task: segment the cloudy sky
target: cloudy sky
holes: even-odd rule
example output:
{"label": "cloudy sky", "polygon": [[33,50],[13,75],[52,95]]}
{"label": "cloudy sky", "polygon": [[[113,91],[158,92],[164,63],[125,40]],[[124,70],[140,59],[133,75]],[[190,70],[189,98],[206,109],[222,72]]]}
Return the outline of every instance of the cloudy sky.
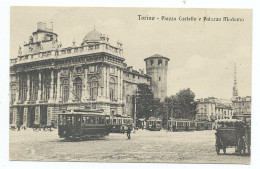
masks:
{"label": "cloudy sky", "polygon": [[[11,47],[10,54],[12,59],[17,56],[18,46],[23,44],[37,27],[37,22],[54,22],[54,32],[59,35],[58,40],[62,42],[63,47],[71,46],[74,38],[79,46],[85,35],[95,27],[97,30],[110,36],[110,41],[113,45],[118,40],[123,41],[124,55],[127,65],[132,65],[136,70],[145,68],[144,59],[154,54],[159,54],[164,56],[170,58],[168,73],[168,96],[177,93],[180,89],[189,88],[194,92],[197,98],[212,96],[219,98],[230,99],[232,95],[234,64],[237,63],[237,76],[239,95],[244,96],[251,95],[251,63],[252,29],[251,16],[252,14],[250,10],[212,9],[197,9],[137,8],[88,8],[26,7],[11,7]],[[138,20],[138,15],[161,17],[162,16],[178,17],[209,17],[213,18],[218,17],[236,17],[244,18],[244,22],[200,22],[162,21],[158,20],[154,21],[142,21]]]}

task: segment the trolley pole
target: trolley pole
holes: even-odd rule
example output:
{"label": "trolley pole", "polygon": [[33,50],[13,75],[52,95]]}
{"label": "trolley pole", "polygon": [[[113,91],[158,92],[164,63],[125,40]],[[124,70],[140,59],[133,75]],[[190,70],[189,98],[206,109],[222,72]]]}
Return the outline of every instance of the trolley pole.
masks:
{"label": "trolley pole", "polygon": [[169,111],[168,110],[168,105],[167,107],[167,111],[166,109],[167,116],[167,120],[166,123],[167,121],[166,127],[166,131],[168,131],[168,115]]}
{"label": "trolley pole", "polygon": [[134,95],[134,131],[133,131],[135,134],[136,124],[136,96],[138,95]]}

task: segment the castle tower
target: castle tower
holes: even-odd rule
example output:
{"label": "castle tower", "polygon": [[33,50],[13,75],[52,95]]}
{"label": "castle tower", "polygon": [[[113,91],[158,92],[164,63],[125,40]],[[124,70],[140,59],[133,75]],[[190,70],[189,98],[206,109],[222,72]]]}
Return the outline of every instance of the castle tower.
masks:
{"label": "castle tower", "polygon": [[237,75],[236,69],[236,65],[235,63],[234,72],[234,83],[233,88],[232,99],[230,100],[235,100],[236,98],[237,96],[238,98],[238,91],[237,86],[236,73]]}
{"label": "castle tower", "polygon": [[166,57],[157,54],[154,55],[149,57],[144,59],[144,60],[146,63],[146,73],[152,78],[151,83],[152,90],[155,98],[159,98],[162,102],[164,100],[167,95],[167,78],[168,62],[170,59]]}

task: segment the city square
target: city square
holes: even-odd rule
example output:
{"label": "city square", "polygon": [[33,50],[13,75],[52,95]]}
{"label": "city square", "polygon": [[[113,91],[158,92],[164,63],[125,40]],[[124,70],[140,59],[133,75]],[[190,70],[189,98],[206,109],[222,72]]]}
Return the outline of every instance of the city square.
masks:
{"label": "city square", "polygon": [[236,153],[234,148],[227,148],[227,154],[220,153],[222,154],[218,155],[215,149],[215,130],[184,132],[169,132],[165,130],[158,131],[136,130],[135,133],[131,132],[131,139],[128,141],[126,134],[112,133],[100,140],[93,140],[69,142],[59,138],[58,136],[57,129],[55,129],[51,132],[47,131],[41,131],[35,132],[30,129],[26,130],[16,131],[10,131],[10,160],[37,161],[75,161],[98,162],[152,162],[175,163],[230,163],[230,162],[235,164],[239,163],[248,164],[250,163],[250,156],[246,155],[240,155]]}

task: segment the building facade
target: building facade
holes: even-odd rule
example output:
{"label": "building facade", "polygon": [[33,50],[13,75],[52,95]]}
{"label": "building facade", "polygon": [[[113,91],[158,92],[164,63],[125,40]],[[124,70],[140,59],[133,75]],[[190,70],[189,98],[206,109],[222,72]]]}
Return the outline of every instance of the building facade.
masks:
{"label": "building facade", "polygon": [[109,37],[95,30],[88,33],[84,38],[80,46],[76,46],[75,40],[70,47],[62,48],[62,44],[58,40],[58,35],[53,32],[52,24],[49,28],[46,23],[39,22],[37,26],[37,30],[29,38],[29,42],[24,44],[24,51],[20,46],[18,52],[18,57],[10,60],[10,123],[16,125],[22,125],[30,127],[34,124],[50,125],[52,123],[57,121],[57,114],[66,109],[74,109],[83,106],[95,109],[103,110],[107,115],[119,115],[132,116],[133,110],[132,98],[136,93],[138,83],[143,83],[150,86],[151,82],[151,77],[142,71],[136,71],[131,67],[127,67],[123,54],[123,45],[120,41],[115,45],[109,44]]}
{"label": "building facade", "polygon": [[161,102],[162,101],[165,101],[164,100],[167,95],[167,77],[168,63],[170,59],[166,57],[156,54],[154,55],[149,57],[144,59],[144,60],[146,63],[146,71],[148,75],[152,78],[151,85],[152,90],[155,98],[159,98]]}
{"label": "building facade", "polygon": [[236,97],[236,99],[232,101],[233,103],[234,115],[239,115],[250,114],[251,116],[251,96],[248,96],[244,97]]}
{"label": "building facade", "polygon": [[198,121],[213,121],[221,119],[232,119],[233,113],[232,102],[225,100],[214,98],[204,98],[206,99],[202,99],[198,100],[196,119]]}

